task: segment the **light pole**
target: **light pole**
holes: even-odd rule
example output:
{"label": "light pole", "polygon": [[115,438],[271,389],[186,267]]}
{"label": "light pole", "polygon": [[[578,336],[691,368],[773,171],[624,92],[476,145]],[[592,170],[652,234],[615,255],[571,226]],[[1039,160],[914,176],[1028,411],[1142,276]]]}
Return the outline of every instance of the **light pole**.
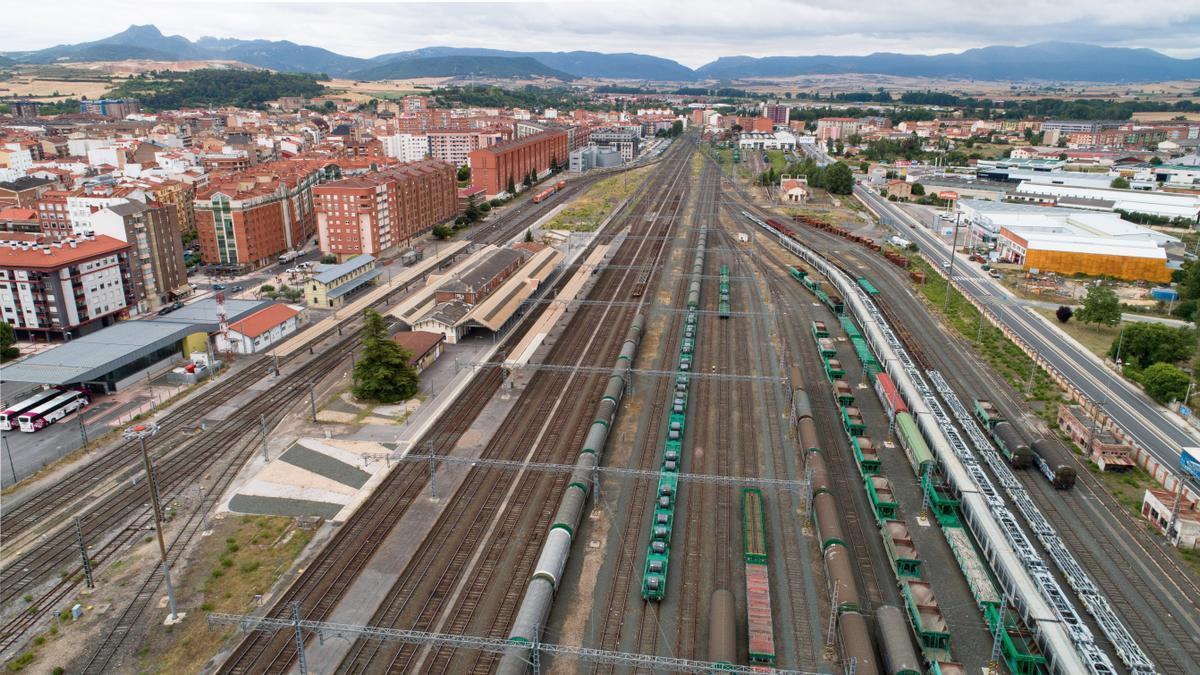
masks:
{"label": "light pole", "polygon": [[151,437],[158,431],[158,425],[152,422],[145,424],[141,424],[128,428],[123,434],[125,438],[139,440],[142,453],[147,480],[147,485],[154,514],[156,532],[161,555],[165,584],[167,589],[170,612],[169,621],[173,622],[178,619],[178,615],[163,532],[161,508],[159,500],[150,458],[145,443],[146,438]]}

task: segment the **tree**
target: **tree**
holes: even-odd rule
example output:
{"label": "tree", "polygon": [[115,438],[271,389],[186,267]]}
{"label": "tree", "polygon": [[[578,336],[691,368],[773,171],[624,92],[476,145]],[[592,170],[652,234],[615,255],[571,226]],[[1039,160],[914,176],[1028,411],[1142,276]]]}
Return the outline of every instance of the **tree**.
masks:
{"label": "tree", "polygon": [[441,240],[447,239],[453,236],[454,230],[450,227],[443,224],[433,226],[431,233],[434,238]]}
{"label": "tree", "polygon": [[459,167],[457,171],[457,181],[464,182],[470,180],[471,175],[471,171],[469,165],[464,165]]}
{"label": "tree", "polygon": [[533,242],[532,229],[527,229],[524,236],[524,241],[528,243],[528,242]]}
{"label": "tree", "polygon": [[509,195],[513,195],[516,194],[516,189],[513,176],[509,174],[506,190]]}
{"label": "tree", "polygon": [[849,167],[845,163],[838,162],[827,169],[824,173],[824,184],[826,189],[833,194],[850,195],[853,191],[854,181],[852,173]]}
{"label": "tree", "polygon": [[1064,305],[1059,307],[1056,311],[1055,316],[1061,323],[1065,324],[1071,319],[1074,314],[1073,308]]}
{"label": "tree", "polygon": [[1123,362],[1139,369],[1155,363],[1179,363],[1188,359],[1195,350],[1197,338],[1195,331],[1185,328],[1176,328],[1162,324],[1147,322],[1134,322],[1126,325],[1118,338],[1114,339],[1109,351],[1109,357],[1116,359],[1118,350]]}
{"label": "tree", "polygon": [[1122,176],[1118,176],[1118,177],[1112,180],[1110,184],[1110,188],[1121,189],[1129,189],[1130,185],[1129,180]]}
{"label": "tree", "polygon": [[0,322],[0,360],[6,361],[17,357],[20,353],[19,348],[14,346],[15,340],[15,332],[13,326],[6,322]]}
{"label": "tree", "polygon": [[532,177],[531,179],[531,174],[527,174],[524,178],[523,183],[524,187],[528,188],[532,186],[533,182]]}
{"label": "tree", "polygon": [[412,398],[418,391],[419,380],[417,372],[409,363],[412,356],[389,337],[383,318],[379,313],[367,308],[364,312],[365,322],[362,340],[363,352],[354,367],[355,385],[352,392],[356,398],[384,403],[395,403]]}
{"label": "tree", "polygon": [[326,112],[332,112],[336,111],[336,103],[331,100],[326,100],[323,104],[322,108]]}
{"label": "tree", "polygon": [[323,264],[337,264],[337,259],[336,255],[332,254],[324,254],[319,261]]}
{"label": "tree", "polygon": [[1076,318],[1080,321],[1086,323],[1099,323],[1107,325],[1117,325],[1120,320],[1120,301],[1115,292],[1111,288],[1104,286],[1093,286],[1089,290],[1084,300],[1082,308],[1076,312]]}
{"label": "tree", "polygon": [[471,195],[469,199],[463,215],[467,223],[472,223],[476,222],[482,218],[482,213],[479,208],[476,195]]}
{"label": "tree", "polygon": [[1160,166],[1163,164],[1163,160],[1159,157],[1155,156],[1150,158],[1149,164],[1156,166]]}
{"label": "tree", "polygon": [[918,182],[914,182],[911,187],[911,194],[915,196],[924,196],[926,193],[924,186]]}
{"label": "tree", "polygon": [[1179,368],[1169,363],[1155,363],[1141,372],[1140,379],[1147,393],[1156,400],[1163,403],[1182,399],[1186,392],[1189,380],[1189,375]]}

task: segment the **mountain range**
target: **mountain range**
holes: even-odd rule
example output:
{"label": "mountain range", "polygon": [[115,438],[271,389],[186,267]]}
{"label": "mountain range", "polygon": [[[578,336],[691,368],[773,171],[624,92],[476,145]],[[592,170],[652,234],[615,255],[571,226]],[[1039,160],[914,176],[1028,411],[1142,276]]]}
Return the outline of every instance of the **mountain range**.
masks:
{"label": "mountain range", "polygon": [[59,45],[36,51],[0,53],[0,64],[40,64],[137,59],[169,61],[216,59],[237,61],[273,70],[324,74],[361,80],[469,75],[502,78],[534,77],[569,81],[578,77],[654,81],[723,81],[752,78],[772,78],[824,74],[869,74],[985,80],[1056,80],[1102,82],[1143,82],[1200,77],[1200,59],[1176,59],[1149,49],[1111,48],[1078,43],[1048,42],[1018,47],[994,46],[936,55],[874,53],[864,56],[728,56],[694,69],[669,59],[637,53],[563,52],[528,52],[475,48],[433,47],[384,54],[368,59],[343,55],[318,47],[280,41],[203,37],[195,41],[179,36],[165,36],[153,25],[132,26],[121,33],[91,42]]}

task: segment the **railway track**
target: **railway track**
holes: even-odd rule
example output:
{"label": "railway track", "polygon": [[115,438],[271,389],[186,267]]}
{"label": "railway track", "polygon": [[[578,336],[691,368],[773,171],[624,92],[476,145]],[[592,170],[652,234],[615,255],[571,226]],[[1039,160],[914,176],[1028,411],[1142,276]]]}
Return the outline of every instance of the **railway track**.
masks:
{"label": "railway track", "polygon": [[[261,441],[261,420],[264,415],[269,425],[276,425],[290,407],[302,400],[308,390],[295,385],[320,379],[344,363],[355,344],[356,331],[336,344],[325,358],[309,362],[283,380],[290,386],[276,386],[246,406],[237,414],[219,423],[179,452],[157,459],[156,473],[160,496],[167,505],[196,485],[203,485],[205,494],[220,495]],[[71,595],[78,586],[83,563],[75,562],[78,551],[74,531],[61,527],[5,568],[3,595],[9,602],[61,569],[66,572],[46,590],[36,594],[33,604],[39,611],[26,611],[13,616],[0,630],[0,652],[6,652],[19,643],[24,633]],[[96,542],[89,554],[94,569],[101,567],[152,526],[148,502],[147,482],[141,481],[131,488],[119,487],[80,519],[85,541]],[[204,482],[201,477],[213,464],[225,467],[215,480]],[[175,539],[173,546],[186,546],[189,540]]]}
{"label": "railway track", "polygon": [[[579,392],[572,409],[562,416],[553,413],[536,419],[555,420],[556,429],[547,433],[547,426],[540,430],[544,437],[516,441],[502,432],[496,436],[503,439],[502,451],[520,453],[530,446],[545,454],[547,448],[554,453],[551,457],[529,453],[533,461],[564,461],[577,453],[591,418],[592,404],[601,396],[606,377],[543,373],[536,377],[547,383],[545,393],[532,396],[533,402],[543,397],[558,406],[565,392]],[[597,306],[572,321],[572,329],[549,356],[550,362],[560,362],[564,357],[579,365],[609,363],[616,356],[624,331],[638,309],[613,305]],[[686,155],[679,163],[679,173],[666,173],[661,202],[646,202],[647,213],[633,216],[634,234],[644,231],[650,236],[630,239],[618,251],[614,260],[621,264],[642,261],[656,267],[669,247],[670,234],[682,207],[687,185],[680,181],[691,165]],[[503,511],[507,526],[486,539],[487,550],[480,554],[482,565],[452,565],[444,572],[465,585],[467,576],[478,595],[491,586],[493,569],[504,564],[517,571],[502,577],[524,579],[531,576],[541,542],[537,537],[531,537],[514,552],[509,542],[517,535],[516,514],[525,510],[508,506]],[[384,625],[423,625],[428,617],[434,630],[466,629],[476,617],[473,605],[500,616],[509,616],[517,609],[517,601],[505,608],[503,597],[477,598],[473,604],[469,594],[465,603],[452,597],[445,603],[441,595],[433,594],[437,601],[420,609],[414,623],[411,616]],[[495,655],[483,654],[473,661],[444,649],[429,650],[405,645],[390,660],[389,671],[458,672],[469,667],[483,673],[494,667]],[[528,475],[521,479],[525,485],[512,487],[521,494],[541,494],[539,519],[526,519],[520,532],[543,531],[568,479],[565,475],[548,482],[544,477]],[[605,276],[590,297],[619,301],[634,292],[639,275],[628,269]],[[512,621],[494,619],[480,629],[497,631],[492,637],[504,637]],[[529,416],[514,411],[509,419],[529,420]],[[581,326],[592,326],[591,334],[576,330]],[[477,550],[479,542],[468,542],[467,549]],[[575,430],[570,436],[561,435],[564,428]]]}
{"label": "railway track", "polygon": [[[454,593],[448,592],[471,561],[482,561],[484,574],[498,569],[494,555],[474,556],[483,549],[483,535],[487,530],[509,532],[517,525],[517,514],[534,512],[548,520],[547,505],[551,494],[559,491],[564,480],[543,481],[540,490],[524,490],[513,498],[542,504],[538,509],[510,509],[511,517],[495,520],[492,528],[462,527],[460,520],[474,518],[473,522],[487,522],[486,516],[497,512],[500,505],[487,499],[504,491],[485,487],[501,484],[526,485],[525,479],[512,480],[498,472],[475,469],[468,476],[469,483],[455,495],[439,522],[439,528],[422,542],[423,550],[385,599],[376,619],[402,618],[410,601],[420,605],[417,619],[408,625],[434,626],[443,604],[460,592],[469,614],[483,602],[475,591],[459,586]],[[342,570],[336,583],[320,581],[306,574],[296,581],[271,613],[283,615],[293,600],[301,603],[303,617],[315,619],[324,618],[343,596],[355,575],[351,559],[369,560],[373,552],[354,545],[365,538],[377,544],[396,521],[394,513],[381,518],[362,508],[351,521],[361,521],[360,534],[333,541],[321,554]],[[287,636],[254,635],[245,638],[222,667],[221,672],[274,672],[287,667],[295,656],[294,642]],[[395,645],[370,645],[356,642],[341,669],[354,672],[361,665],[399,663],[413,657],[415,651]],[[568,379],[560,373],[540,372],[533,377],[522,399],[549,401],[548,393]],[[507,438],[510,446],[533,439],[499,432],[484,456],[505,456],[492,451]],[[410,500],[423,489],[423,483],[415,490],[379,488],[368,501],[369,506],[385,493],[407,493]],[[552,350],[552,354],[581,349],[580,337],[561,340]],[[645,214],[653,199],[646,196],[624,221],[635,221]],[[574,320],[586,321],[602,314],[593,307],[581,309]],[[597,282],[597,288],[620,288],[613,275],[606,275]],[[445,566],[434,572],[419,565],[439,560]],[[496,388],[472,387],[482,397],[489,398]],[[558,432],[564,440],[576,441],[582,434]],[[549,410],[540,404],[525,413],[548,414]],[[611,352],[609,341],[619,339],[606,334],[604,346]],[[407,473],[402,465],[388,477]],[[438,534],[454,531],[455,541]],[[553,436],[548,441],[538,446],[555,445]],[[533,546],[525,546],[526,551],[537,552]],[[518,420],[525,423],[532,418],[525,416]],[[387,622],[372,620],[373,624],[382,625]]]}
{"label": "railway track", "polygon": [[[807,506],[798,503],[798,495],[790,491],[776,493],[768,499],[768,510],[782,526],[783,538],[774,547],[776,552],[782,551],[785,573],[784,580],[787,590],[783,604],[788,607],[794,639],[797,649],[798,667],[813,670],[817,665],[815,649],[805,654],[802,645],[816,645],[821,636],[814,633],[808,613],[804,611],[808,595],[803,586],[803,568],[809,565],[806,559],[807,541],[799,536],[798,528],[790,526],[798,513],[807,513]],[[793,291],[798,290],[796,284],[788,277],[786,268],[770,267],[760,255],[748,255],[751,265],[756,267],[767,281],[770,302],[777,308],[772,317],[780,344],[786,344],[786,336],[789,331],[803,330],[803,322],[785,322],[784,317],[794,318],[794,313],[782,311],[782,302],[788,288]],[[781,422],[764,424],[767,431],[769,452],[765,457],[768,477],[785,478],[798,475],[801,469],[800,461],[789,462],[785,454],[787,447],[796,448],[783,437]],[[760,394],[766,402],[766,409],[785,417],[789,406],[783,401],[778,387],[760,383]],[[759,372],[770,372],[772,365],[761,350],[756,350]],[[766,304],[756,284],[752,289],[750,301],[754,307]],[[778,261],[767,248],[756,243],[756,249],[773,261]],[[764,332],[770,332],[770,327],[763,325]]]}
{"label": "railway track", "polygon": [[[1090,471],[1085,460],[1076,456],[1078,479],[1074,492],[1053,491],[1038,472],[1019,470],[1016,474],[1083,567],[1102,588],[1116,611],[1125,619],[1136,640],[1165,672],[1187,672],[1200,655],[1200,634],[1195,617],[1200,616],[1200,589],[1167,551],[1163,551],[1146,533],[1143,525],[1132,518]],[[809,243],[846,269],[856,268],[866,273],[888,300],[878,304],[919,363],[945,373],[961,396],[990,398],[1015,419],[1023,418],[1028,406],[1021,394],[986,366],[981,368],[981,359],[972,353],[966,340],[941,328],[936,321],[922,322],[913,318],[928,315],[929,310],[908,292],[907,274],[871,252],[848,245],[844,239],[820,230],[804,228]],[[1088,528],[1086,538],[1076,531],[1080,522],[1104,522],[1111,526]],[[1080,612],[1097,636],[1101,635],[1090,615]]]}

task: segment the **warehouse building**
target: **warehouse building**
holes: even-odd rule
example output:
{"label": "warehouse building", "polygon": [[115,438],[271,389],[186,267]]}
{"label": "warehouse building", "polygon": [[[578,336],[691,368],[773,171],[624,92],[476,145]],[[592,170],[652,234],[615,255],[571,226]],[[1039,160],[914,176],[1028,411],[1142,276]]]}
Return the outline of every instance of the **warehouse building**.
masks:
{"label": "warehouse building", "polygon": [[1177,238],[1123,220],[1114,213],[1097,213],[1071,209],[961,199],[957,207],[968,226],[968,243],[973,238],[993,245],[1000,260],[1021,265],[1024,269],[1068,275],[1081,274],[1160,282],[1169,282],[1175,262],[1168,257],[1166,247],[1179,244]]}
{"label": "warehouse building", "polygon": [[[109,393],[120,390],[165,367],[169,362],[189,355],[189,347],[202,352],[207,349],[209,335],[218,329],[218,308],[215,300],[207,299],[189,305],[166,316],[151,320],[123,321],[29,357],[17,363],[0,368],[0,379],[5,385],[14,382],[56,385],[81,385],[94,392]],[[224,304],[229,323],[235,323],[269,305],[267,301],[229,299]]]}
{"label": "warehouse building", "polygon": [[1006,197],[1011,200],[1109,212],[1122,211],[1171,218],[1183,218],[1193,223],[1200,222],[1200,195],[1140,190],[1127,190],[1098,186],[1082,186],[1047,182],[1040,180],[1025,180]]}

